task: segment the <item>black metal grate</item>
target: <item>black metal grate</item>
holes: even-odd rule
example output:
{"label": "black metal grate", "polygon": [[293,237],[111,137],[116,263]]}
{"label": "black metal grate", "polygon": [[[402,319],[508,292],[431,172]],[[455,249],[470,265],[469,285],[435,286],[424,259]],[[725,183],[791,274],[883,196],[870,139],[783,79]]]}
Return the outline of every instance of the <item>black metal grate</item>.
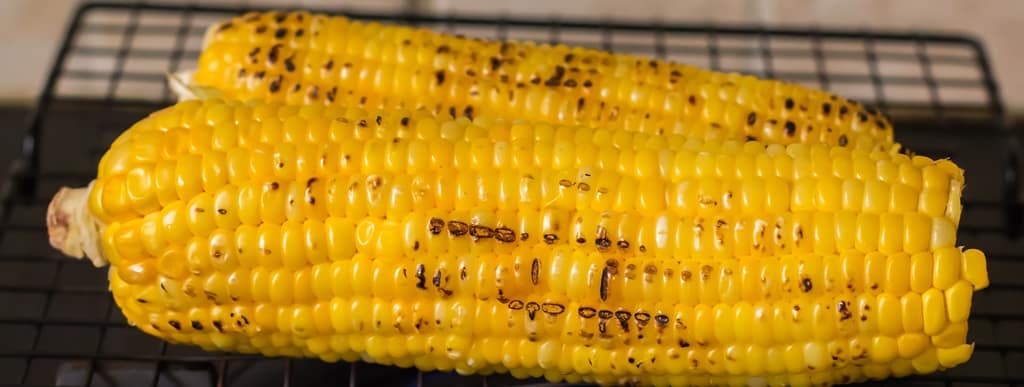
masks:
{"label": "black metal grate", "polygon": [[[194,64],[205,27],[213,21],[245,10],[153,5],[93,4],[81,7],[74,16],[32,118],[22,160],[16,164],[5,187],[0,228],[0,372],[0,385],[158,386],[401,385],[507,385],[539,382],[513,380],[508,376],[469,377],[382,367],[368,364],[338,364],[205,353],[198,349],[162,343],[128,326],[108,295],[105,271],[60,256],[48,247],[43,220],[47,201],[59,185],[82,185],[91,178],[96,162],[113,138],[137,119],[172,101],[163,74]],[[963,244],[987,250],[993,287],[976,295],[969,337],[978,344],[972,361],[947,373],[887,383],[934,385],[1024,385],[1024,290],[1024,243],[1015,238],[1020,226],[1017,135],[1004,129],[1002,103],[982,46],[969,38],[947,35],[689,25],[648,25],[593,21],[575,21],[348,14],[353,17],[411,24],[475,36],[559,42],[650,55],[712,68],[790,80],[826,89],[879,107],[896,120],[897,139],[915,151],[935,157],[952,156],[967,170],[968,182],[960,237]]]}

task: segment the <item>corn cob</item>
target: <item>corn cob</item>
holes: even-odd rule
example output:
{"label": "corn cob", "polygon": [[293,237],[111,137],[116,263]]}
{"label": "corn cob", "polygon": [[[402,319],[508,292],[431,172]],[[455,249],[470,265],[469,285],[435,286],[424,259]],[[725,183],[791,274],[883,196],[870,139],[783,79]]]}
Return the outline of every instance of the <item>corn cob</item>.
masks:
{"label": "corn cob", "polygon": [[881,114],[829,93],[774,80],[702,70],[692,66],[577,47],[519,42],[494,42],[456,37],[413,28],[366,23],[322,15],[271,12],[247,14],[210,27],[196,71],[181,76],[183,94],[196,89],[230,98],[258,99],[296,104],[320,103],[377,108],[425,108],[450,117],[485,115],[542,122],[571,124],[654,133],[676,133],[706,139],[760,140],[771,144],[820,143],[866,149],[888,150],[894,146],[890,123]]}
{"label": "corn cob", "polygon": [[517,377],[540,376],[553,380],[657,384],[795,384],[848,382],[930,372],[964,363],[973,352],[965,337],[973,292],[988,286],[983,252],[954,247],[963,174],[951,161],[815,145],[701,140],[580,127],[437,118],[427,112],[385,111],[208,100],[183,102],[143,119],[116,139],[99,164],[97,179],[86,188],[61,190],[47,211],[52,245],[70,255],[110,264],[111,293],[130,323],[155,337],[214,350],[352,361],[359,359],[398,366],[475,373],[508,372]]}

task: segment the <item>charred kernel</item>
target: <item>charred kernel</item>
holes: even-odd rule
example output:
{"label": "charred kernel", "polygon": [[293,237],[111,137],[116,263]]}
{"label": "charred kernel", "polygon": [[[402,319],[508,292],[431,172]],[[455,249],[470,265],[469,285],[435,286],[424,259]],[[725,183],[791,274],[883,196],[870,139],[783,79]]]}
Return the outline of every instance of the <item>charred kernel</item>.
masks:
{"label": "charred kernel", "polygon": [[656,266],[653,264],[649,264],[644,267],[644,272],[651,275],[656,274],[658,270]]}
{"label": "charred kernel", "polygon": [[531,283],[536,286],[539,282],[540,268],[540,263],[538,258],[533,258],[531,265]]}
{"label": "charred kernel", "polygon": [[519,300],[513,300],[508,303],[508,308],[514,310],[518,310],[523,309],[525,305],[523,301]]}
{"label": "charred kernel", "polygon": [[747,124],[750,125],[754,125],[756,122],[757,117],[755,112],[750,112],[747,117]]}
{"label": "charred kernel", "polygon": [[472,106],[467,106],[464,110],[462,115],[468,119],[472,120],[474,116],[474,114],[473,116],[474,110]]}
{"label": "charred kernel", "polygon": [[296,68],[293,61],[293,57],[289,57],[285,59],[284,63],[286,71],[290,72],[294,72]]}
{"label": "charred kernel", "polygon": [[499,69],[502,63],[502,62],[499,58],[495,57],[490,57],[489,59],[492,71],[495,71]]}
{"label": "charred kernel", "polygon": [[193,329],[197,330],[201,330],[203,329],[203,325],[198,321],[191,321],[191,325]]}
{"label": "charred kernel", "polygon": [[839,114],[840,118],[841,118],[846,115],[849,111],[848,107],[844,105],[845,106],[841,106],[839,110]]}
{"label": "charred kernel", "polygon": [[471,69],[467,69],[466,71],[466,75],[472,77],[476,76],[476,72],[475,71]]}
{"label": "charred kernel", "polygon": [[543,238],[546,243],[549,244],[553,244],[557,242],[558,238],[558,236],[554,234],[544,234]]}
{"label": "charred kernel", "polygon": [[829,115],[831,112],[832,106],[830,103],[826,102],[822,104],[822,113],[826,115]]}
{"label": "charred kernel", "polygon": [[451,107],[449,107],[449,114],[451,117],[452,119],[457,118],[456,108],[453,106]]}
{"label": "charred kernel", "polygon": [[533,75],[530,80],[531,83],[534,84],[539,84],[540,82],[541,81],[539,76],[535,75]]}
{"label": "charred kernel", "polygon": [[596,309],[595,309],[591,307],[579,307],[578,310],[578,314],[580,317],[587,318],[591,318],[595,317],[597,313]]}
{"label": "charred kernel", "polygon": [[573,186],[573,182],[567,179],[562,179],[559,181],[559,185],[567,188]]}
{"label": "charred kernel", "polygon": [[170,326],[176,330],[180,331],[181,330],[181,326],[179,322],[174,320],[169,320],[168,323]]}
{"label": "charred kernel", "polygon": [[575,87],[577,86],[577,82],[573,79],[567,79],[563,84],[564,86],[569,87]]}
{"label": "charred kernel", "polygon": [[426,285],[425,268],[423,264],[418,264],[416,268],[416,274],[417,282],[416,287],[420,289],[426,290]]}
{"label": "charred kernel", "polygon": [[277,75],[279,76],[269,83],[269,91],[273,93],[279,91],[283,78],[281,75]]}
{"label": "charred kernel", "polygon": [[786,135],[791,137],[795,135],[796,133],[796,124],[791,121],[787,121],[784,125]]}
{"label": "charred kernel", "polygon": [[408,126],[410,121],[410,118],[408,117],[402,117],[400,121],[400,124],[403,126]]}
{"label": "charred kernel", "polygon": [[643,312],[638,312],[634,314],[634,318],[637,322],[638,326],[642,327],[646,325],[651,319],[651,318],[650,314]]}
{"label": "charred kernel", "polygon": [[319,97],[319,87],[315,85],[311,87],[310,88],[307,94],[307,98],[315,100]]}
{"label": "charred kernel", "polygon": [[787,98],[785,101],[785,107],[787,110],[792,109],[794,108],[794,104],[795,104],[792,98]]}
{"label": "charred kernel", "polygon": [[857,114],[858,118],[860,121],[861,122],[866,122],[868,121],[868,117],[866,113],[862,111],[859,111]]}
{"label": "charred kernel", "polygon": [[610,319],[614,316],[613,312],[609,310],[600,310],[598,313],[598,317],[605,320]]}
{"label": "charred kernel", "polygon": [[643,253],[644,251],[645,253],[647,249],[646,249],[645,245],[640,245],[638,249],[639,249],[639,251]]}
{"label": "charred kernel", "polygon": [[304,35],[304,29],[300,28],[295,31],[295,37],[300,37]]}
{"label": "charred kernel", "polygon": [[839,136],[838,141],[838,145],[844,147],[848,145],[848,139],[846,135],[844,134],[843,134]]}
{"label": "charred kernel", "polygon": [[553,316],[557,316],[565,311],[565,306],[555,303],[544,303],[540,305],[541,310],[545,313]]}
{"label": "charred kernel", "polygon": [[[687,348],[691,345],[689,343],[682,339],[679,339],[678,342],[679,347],[682,348]],[[694,363],[695,362],[698,360],[694,359]]]}
{"label": "charred kernel", "polygon": [[654,319],[656,323],[659,327],[663,327],[667,325],[668,324],[670,320],[668,316],[663,314],[659,314],[654,317]]}
{"label": "charred kernel", "polygon": [[247,53],[248,57],[253,58],[258,55],[261,49],[260,47],[254,47],[248,54]]}
{"label": "charred kernel", "polygon": [[582,97],[580,97],[577,101],[577,111],[582,111],[584,107],[585,103],[585,99]]}
{"label": "charred kernel", "polygon": [[277,182],[271,182],[270,184],[270,188],[271,190],[275,190],[279,189],[279,183]]}
{"label": "charred kernel", "polygon": [[435,79],[438,86],[442,85],[445,79],[445,74],[444,70],[439,70],[435,72]]}
{"label": "charred kernel", "polygon": [[278,28],[275,32],[275,38],[283,38],[285,37],[287,33],[287,29],[283,28]]}
{"label": "charred kernel", "polygon": [[450,46],[446,45],[441,45],[436,49],[436,53],[439,54],[449,53],[452,51],[451,50]]}
{"label": "charred kernel", "polygon": [[326,63],[323,66],[323,70],[328,71],[329,71],[333,68],[334,64],[333,58]]}
{"label": "charred kernel", "polygon": [[629,311],[620,311],[622,310],[614,312],[615,316],[619,321],[622,329],[627,332],[629,331],[629,326],[628,322],[632,315]]}
{"label": "charred kernel", "polygon": [[499,227],[494,230],[494,235],[495,239],[501,242],[508,243],[514,242],[516,238],[514,230],[507,227]]}
{"label": "charred kernel", "polygon": [[611,240],[607,238],[598,238],[596,239],[595,240],[595,245],[600,249],[606,249],[610,248],[611,244]]}
{"label": "charred kernel", "polygon": [[852,317],[852,313],[848,310],[848,303],[845,301],[839,301],[837,304],[837,311],[840,315],[840,321],[846,320]]}
{"label": "charred kernel", "polygon": [[562,66],[555,66],[555,72],[550,78],[545,81],[544,85],[550,87],[559,86],[565,73],[565,68]]}
{"label": "charred kernel", "polygon": [[800,287],[803,292],[810,292],[813,288],[813,284],[811,279],[807,277],[803,277],[805,278],[802,278],[799,284]]}
{"label": "charred kernel", "polygon": [[593,85],[591,80],[585,80],[583,83],[583,87],[585,88],[589,88]]}
{"label": "charred kernel", "polygon": [[572,61],[574,57],[574,54],[570,53],[564,56],[564,62],[568,63]]}
{"label": "charred kernel", "polygon": [[258,80],[262,80],[265,76],[265,71],[261,71],[263,70],[259,71],[254,73],[254,77]]}
{"label": "charred kernel", "polygon": [[379,116],[376,116],[375,122],[377,126],[381,126],[382,124],[382,116],[378,115]]}
{"label": "charred kernel", "polygon": [[696,96],[694,95],[690,95],[688,98],[688,103],[691,105],[696,105],[697,101]]}
{"label": "charred kernel", "polygon": [[478,225],[471,225],[469,231],[469,235],[474,238],[478,239],[483,238],[489,238],[493,237],[493,230],[487,227]]}
{"label": "charred kernel", "polygon": [[618,247],[621,249],[627,249],[630,247],[630,243],[628,241],[624,240],[620,240],[616,242],[617,247]]}
{"label": "charred kernel", "polygon": [[525,241],[529,239],[529,234],[525,232],[524,232],[520,234],[520,239],[523,241]]}
{"label": "charred kernel", "polygon": [[267,31],[267,26],[263,25],[256,27],[255,31],[257,34],[261,34]]}
{"label": "charred kernel", "polygon": [[223,333],[223,325],[221,321],[213,321],[212,324],[217,331]]}
{"label": "charred kernel", "polygon": [[461,236],[469,233],[470,229],[469,224],[459,221],[449,221],[447,225],[449,230],[449,234],[453,236]]}
{"label": "charred kernel", "polygon": [[608,297],[608,283],[611,278],[612,273],[610,272],[610,268],[607,266],[603,269],[600,282],[599,293],[600,298],[602,301],[606,301]]}
{"label": "charred kernel", "polygon": [[887,128],[887,126],[885,122],[881,120],[876,120],[876,125],[882,130],[886,130]]}
{"label": "charred kernel", "polygon": [[530,320],[534,320],[536,315],[536,312],[540,310],[540,305],[535,302],[531,301],[526,304],[525,308],[528,314],[528,316]]}
{"label": "charred kernel", "polygon": [[273,66],[274,64],[278,59],[279,51],[282,46],[280,45],[282,44],[274,44],[270,49],[268,53],[268,57],[267,61],[269,66]]}
{"label": "charred kernel", "polygon": [[329,102],[333,102],[335,98],[337,91],[337,87],[335,86],[336,87],[332,87],[332,89],[326,93],[326,100]]}

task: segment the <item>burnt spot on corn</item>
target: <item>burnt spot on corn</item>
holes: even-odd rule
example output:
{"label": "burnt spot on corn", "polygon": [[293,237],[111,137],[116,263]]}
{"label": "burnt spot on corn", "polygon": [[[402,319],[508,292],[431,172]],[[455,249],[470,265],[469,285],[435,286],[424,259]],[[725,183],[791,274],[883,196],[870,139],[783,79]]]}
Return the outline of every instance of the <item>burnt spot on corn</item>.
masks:
{"label": "burnt spot on corn", "polygon": [[444,83],[445,79],[445,74],[444,70],[439,70],[435,72],[435,80],[438,86],[442,85]]}
{"label": "burnt spot on corn", "polygon": [[512,310],[520,310],[524,308],[525,307],[525,303],[521,300],[511,300],[508,304],[508,308]]}
{"label": "burnt spot on corn", "polygon": [[620,311],[622,310],[614,312],[614,314],[624,332],[629,332],[629,320],[632,316],[631,312],[625,311]]}
{"label": "burnt spot on corn", "polygon": [[525,232],[524,232],[520,234],[520,240],[525,241],[529,239],[529,234]]}
{"label": "burnt spot on corn", "polygon": [[755,112],[750,112],[747,116],[747,124],[750,125],[754,125],[756,122],[757,116]]}
{"label": "burnt spot on corn", "polygon": [[267,60],[268,66],[272,66],[276,63],[279,58],[279,51],[282,46],[281,44],[274,44],[270,49],[268,53]]}
{"label": "burnt spot on corn", "polygon": [[442,54],[448,53],[452,52],[450,46],[446,45],[441,45],[437,47],[436,52],[438,54]]}
{"label": "burnt spot on corn", "polygon": [[268,88],[271,93],[275,93],[279,91],[283,80],[283,77],[279,74],[275,79],[271,81]]}
{"label": "burnt spot on corn", "polygon": [[802,278],[799,284],[801,290],[806,293],[811,291],[813,288],[813,284],[811,279],[807,277],[803,277],[805,278]]}
{"label": "burnt spot on corn", "polygon": [[470,231],[470,227],[467,223],[453,220],[447,223],[449,234],[456,237],[468,234]]}
{"label": "burnt spot on corn", "polygon": [[283,28],[279,28],[275,30],[275,35],[274,33],[275,38],[281,39],[285,37],[287,34],[287,29]]}
{"label": "burnt spot on corn", "polygon": [[550,244],[548,245],[553,244],[557,242],[558,238],[559,237],[555,234],[544,234],[543,237],[545,243]]}
{"label": "burnt spot on corn", "polygon": [[168,323],[169,326],[178,331],[182,330],[181,329],[181,323],[175,320],[169,320]]}
{"label": "burnt spot on corn", "polygon": [[294,36],[297,38],[303,36],[304,34],[304,29],[300,28],[298,28],[295,32]]}
{"label": "burnt spot on corn", "polygon": [[796,126],[794,122],[790,121],[786,121],[784,125],[785,133],[787,136],[791,137],[795,136],[796,132]]}
{"label": "burnt spot on corn", "polygon": [[577,86],[578,85],[576,80],[572,79],[568,79],[562,84],[566,87],[573,88]]}
{"label": "burnt spot on corn", "polygon": [[837,311],[840,316],[839,320],[844,321],[851,318],[852,314],[848,308],[848,302],[840,300],[837,304]]}
{"label": "burnt spot on corn", "polygon": [[795,104],[792,98],[787,98],[784,103],[784,105],[785,109],[789,110],[793,109]]}
{"label": "burnt spot on corn", "polygon": [[400,124],[403,126],[408,126],[410,121],[410,118],[408,117],[402,117],[400,121]]}
{"label": "burnt spot on corn", "polygon": [[860,110],[857,114],[857,116],[860,122],[864,123],[868,121],[868,116],[865,112],[861,111]]}
{"label": "burnt spot on corn", "polygon": [[203,330],[203,325],[198,321],[191,321],[191,325],[193,329],[198,330]]}
{"label": "burnt spot on corn", "polygon": [[843,134],[839,136],[838,141],[838,145],[844,147],[848,145],[848,139],[846,135],[847,134]]}
{"label": "burnt spot on corn", "polygon": [[554,87],[560,85],[563,77],[565,73],[565,67],[561,66],[555,66],[555,72],[550,78],[545,81],[545,86]]}
{"label": "burnt spot on corn", "polygon": [[382,124],[382,116],[378,115],[375,119],[375,122],[377,126],[381,126]]}
{"label": "burnt spot on corn", "polygon": [[599,292],[600,299],[603,301],[606,301],[608,297],[608,287],[612,274],[610,266],[605,266],[602,272],[600,283]]}
{"label": "burnt spot on corn", "polygon": [[597,310],[591,307],[582,306],[584,307],[578,307],[578,315],[583,318],[589,319],[595,317],[597,314]]}
{"label": "burnt spot on corn", "polygon": [[466,106],[463,112],[463,116],[467,118],[468,119],[472,120],[474,116],[474,108],[471,106]]}
{"label": "burnt spot on corn", "polygon": [[426,290],[426,285],[425,268],[423,264],[418,264],[416,268],[416,276],[417,280],[416,287],[423,290]]}
{"label": "burnt spot on corn", "polygon": [[469,235],[476,240],[484,238],[492,238],[494,234],[492,229],[484,226],[478,225],[470,225]]}
{"label": "burnt spot on corn", "polygon": [[314,100],[318,99],[319,95],[319,88],[317,85],[313,85],[315,86],[310,87],[308,92],[307,94],[307,98]]}
{"label": "burnt spot on corn", "polygon": [[457,118],[456,108],[454,106],[450,106],[448,112],[452,119]]}
{"label": "burnt spot on corn", "polygon": [[516,238],[515,231],[510,228],[502,226],[494,229],[494,238],[500,242],[507,243],[514,242]]}
{"label": "burnt spot on corn", "polygon": [[255,78],[255,79],[260,80],[264,79],[265,75],[265,71],[261,70],[261,71],[256,72],[253,74]]}
{"label": "burnt spot on corn", "polygon": [[842,118],[849,112],[849,108],[846,106],[844,105],[839,108],[839,117]]}
{"label": "burnt spot on corn", "polygon": [[330,103],[334,101],[336,97],[337,89],[336,85],[333,88],[326,93],[326,101]]}
{"label": "burnt spot on corn", "polygon": [[832,105],[828,102],[824,102],[822,105],[822,112],[824,115],[828,115],[830,114],[832,109]]}
{"label": "burnt spot on corn", "polygon": [[364,118],[357,123],[358,126],[363,127],[368,127],[368,124],[366,120]]}
{"label": "burnt spot on corn", "polygon": [[496,71],[501,67],[502,61],[497,57],[490,57],[489,59],[491,67],[491,71]]}
{"label": "burnt spot on corn", "polygon": [[255,30],[255,33],[260,34],[261,34],[267,31],[267,26],[263,25],[259,25]]}
{"label": "burnt spot on corn", "polygon": [[329,71],[333,68],[334,64],[333,58],[332,60],[331,58],[328,62],[323,65],[322,69],[325,71]]}
{"label": "burnt spot on corn", "polygon": [[528,314],[528,316],[530,320],[534,320],[537,312],[541,309],[541,305],[535,302],[531,301],[526,304],[525,308]]}
{"label": "burnt spot on corn", "polygon": [[628,249],[630,247],[630,243],[628,241],[624,240],[620,240],[616,242],[617,247],[624,250]]}
{"label": "burnt spot on corn", "polygon": [[294,72],[296,68],[294,63],[293,60],[293,56],[289,56],[291,57],[286,58],[284,62],[285,68],[287,72]]}
{"label": "burnt spot on corn", "polygon": [[695,95],[689,95],[687,100],[690,105],[695,105],[697,104],[697,100]]}
{"label": "burnt spot on corn", "polygon": [[213,326],[218,332],[223,333],[223,323],[220,321],[213,321],[212,324]]}

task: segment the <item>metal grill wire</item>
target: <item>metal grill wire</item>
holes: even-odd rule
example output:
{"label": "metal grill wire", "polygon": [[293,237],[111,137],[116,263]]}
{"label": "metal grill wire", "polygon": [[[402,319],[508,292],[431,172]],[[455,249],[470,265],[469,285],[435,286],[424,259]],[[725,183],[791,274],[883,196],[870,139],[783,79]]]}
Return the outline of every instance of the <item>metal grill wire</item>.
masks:
{"label": "metal grill wire", "polygon": [[[149,112],[172,102],[163,75],[194,64],[205,27],[211,22],[243,11],[238,9],[90,3],[76,12],[33,116],[24,146],[24,159],[15,165],[11,180],[5,184],[0,241],[0,305],[10,306],[0,309],[0,385],[157,386],[376,385],[507,385],[541,383],[537,380],[516,380],[504,375],[462,377],[447,373],[425,373],[358,363],[350,365],[210,353],[153,339],[128,326],[108,295],[105,271],[60,256],[48,247],[43,219],[48,198],[61,185],[80,186],[90,179],[99,157],[116,135]],[[1019,227],[1017,137],[1002,126],[1003,107],[982,45],[966,37],[929,34],[885,34],[868,32],[695,25],[645,25],[598,21],[533,20],[411,16],[347,14],[357,18],[404,23],[467,35],[503,39],[531,39],[648,55],[723,70],[784,79],[830,90],[878,107],[896,119],[897,139],[922,155],[954,157],[967,170],[968,182],[960,243],[987,250],[993,287],[976,295],[970,339],[978,343],[972,362],[943,374],[886,382],[890,384],[981,385],[1024,385],[1024,340],[1024,276],[1017,231]]]}

